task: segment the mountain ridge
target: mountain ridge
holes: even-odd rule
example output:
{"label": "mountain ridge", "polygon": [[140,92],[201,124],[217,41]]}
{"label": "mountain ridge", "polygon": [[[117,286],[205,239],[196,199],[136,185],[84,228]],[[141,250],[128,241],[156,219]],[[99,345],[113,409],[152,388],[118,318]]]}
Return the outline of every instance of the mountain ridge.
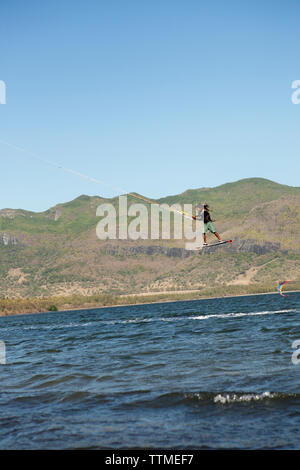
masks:
{"label": "mountain ridge", "polygon": [[[163,203],[167,200],[173,198],[180,199],[186,195],[190,196],[190,194],[202,192],[203,191],[221,191],[227,188],[227,189],[234,188],[241,184],[246,184],[250,183],[254,184],[262,184],[271,186],[278,189],[285,189],[290,192],[295,192],[296,194],[300,194],[300,187],[287,185],[264,178],[260,177],[253,177],[249,178],[245,178],[232,182],[224,183],[220,185],[209,187],[203,187],[191,189],[187,189],[181,193],[173,195],[165,196],[159,198],[155,198],[143,196],[146,199],[159,203]],[[116,202],[119,196],[115,196],[111,198],[107,198],[98,195],[90,196],[85,194],[81,194],[72,200],[56,204],[43,211],[36,211],[19,208],[16,209],[7,207],[0,209],[0,217],[2,212],[20,212],[30,214],[43,214],[52,209],[63,206],[73,206],[79,202],[86,201],[93,199],[98,199],[105,202]],[[134,192],[130,192],[129,195],[138,194]],[[192,198],[188,197],[189,201]]]}

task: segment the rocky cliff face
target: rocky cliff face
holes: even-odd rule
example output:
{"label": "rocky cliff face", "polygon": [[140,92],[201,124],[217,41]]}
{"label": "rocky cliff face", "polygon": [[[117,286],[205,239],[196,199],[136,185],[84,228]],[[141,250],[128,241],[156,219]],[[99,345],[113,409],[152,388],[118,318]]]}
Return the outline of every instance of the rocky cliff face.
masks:
{"label": "rocky cliff face", "polygon": [[[282,253],[286,253],[286,250],[282,250],[280,243],[264,242],[260,243],[254,240],[250,239],[243,239],[235,238],[232,244],[225,245],[224,249],[231,252],[237,252],[254,253],[258,255],[262,255],[274,251],[279,251]],[[207,248],[206,251],[215,252],[220,247],[216,246],[216,247]]]}
{"label": "rocky cliff face", "polygon": [[141,246],[123,247],[119,246],[113,247],[109,247],[104,250],[103,251],[107,254],[114,256],[122,255],[127,256],[133,255],[140,254],[148,256],[163,255],[170,257],[185,258],[191,256],[196,252],[192,251],[183,249],[185,248],[170,247],[170,248],[157,245],[149,246]]}
{"label": "rocky cliff face", "polygon": [[62,209],[58,208],[54,208],[50,209],[48,214],[45,216],[49,219],[56,221],[61,217],[63,212]]}
{"label": "rocky cliff face", "polygon": [[140,246],[124,247],[118,246],[108,247],[104,250],[107,255],[117,256],[121,255],[126,256],[140,254],[148,256],[163,255],[168,257],[181,258],[187,258],[191,256],[213,253],[220,249],[232,252],[240,252],[253,253],[261,255],[274,251],[282,251],[279,243],[264,242],[260,243],[250,239],[243,240],[241,239],[235,239],[233,243],[220,247],[218,246],[208,247],[203,250],[198,251],[186,250],[185,248],[173,247],[165,247],[157,245],[153,246]]}

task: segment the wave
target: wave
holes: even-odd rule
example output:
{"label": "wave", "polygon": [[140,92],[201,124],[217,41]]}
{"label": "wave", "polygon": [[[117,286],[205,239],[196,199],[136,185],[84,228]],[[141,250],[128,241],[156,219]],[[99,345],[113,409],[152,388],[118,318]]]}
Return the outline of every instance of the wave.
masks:
{"label": "wave", "polygon": [[262,393],[258,394],[252,394],[254,393],[246,394],[218,394],[218,395],[214,397],[214,402],[217,403],[223,404],[230,403],[260,401],[268,399],[268,400],[276,398],[278,398],[278,394],[266,391]]}
{"label": "wave", "polygon": [[122,319],[110,319],[112,320],[99,319],[91,321],[81,322],[73,322],[62,324],[57,323],[45,325],[32,325],[24,326],[20,329],[27,330],[50,330],[70,328],[80,328],[99,325],[112,325],[144,323],[159,322],[175,322],[191,320],[195,321],[198,320],[208,320],[213,318],[218,319],[224,319],[248,317],[255,316],[270,315],[288,313],[297,313],[297,310],[293,309],[284,309],[280,310],[270,310],[255,312],[239,312],[217,313],[197,315],[161,317],[141,317]]}
{"label": "wave", "polygon": [[300,400],[300,394],[293,393],[277,392],[263,391],[265,392],[248,392],[230,392],[208,393],[188,393],[184,395],[187,400],[198,401],[208,401],[215,404],[222,405],[236,403],[265,402],[263,401],[279,401],[281,402],[293,400]]}
{"label": "wave", "polygon": [[197,319],[201,320],[211,318],[235,318],[247,316],[267,315],[284,313],[297,312],[293,309],[288,309],[290,310],[263,311],[257,312],[239,312],[220,314],[211,314],[192,317],[188,317],[192,319]]}
{"label": "wave", "polygon": [[288,403],[292,401],[300,402],[300,394],[279,392],[272,392],[268,391],[260,392],[248,392],[250,393],[244,392],[190,392],[186,393],[180,392],[175,392],[158,395],[157,397],[128,403],[124,404],[125,407],[137,406],[153,408],[161,408],[178,406],[182,405],[191,406],[222,406],[230,404],[244,404],[270,402]]}
{"label": "wave", "polygon": [[275,314],[297,312],[293,309],[285,310],[268,311],[252,312],[241,312],[219,313],[190,316],[161,317],[145,318],[140,318],[121,320],[115,320],[103,321],[108,324],[132,323],[152,322],[157,321],[167,322],[189,320],[205,320],[213,318],[221,319],[228,318],[236,318],[245,316],[268,315]]}

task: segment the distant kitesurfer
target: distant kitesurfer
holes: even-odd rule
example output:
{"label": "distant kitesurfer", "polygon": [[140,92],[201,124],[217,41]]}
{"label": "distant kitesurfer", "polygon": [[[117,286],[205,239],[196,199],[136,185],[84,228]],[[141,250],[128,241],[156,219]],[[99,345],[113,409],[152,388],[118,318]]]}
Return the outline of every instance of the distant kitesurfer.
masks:
{"label": "distant kitesurfer", "polygon": [[199,219],[203,220],[203,241],[204,241],[203,245],[206,246],[208,245],[206,235],[208,231],[209,231],[215,235],[219,241],[219,242],[223,242],[222,241],[219,234],[218,233],[215,229],[213,223],[216,221],[211,219],[209,205],[207,204],[203,204],[205,205],[198,205],[196,209],[197,217],[198,221]]}

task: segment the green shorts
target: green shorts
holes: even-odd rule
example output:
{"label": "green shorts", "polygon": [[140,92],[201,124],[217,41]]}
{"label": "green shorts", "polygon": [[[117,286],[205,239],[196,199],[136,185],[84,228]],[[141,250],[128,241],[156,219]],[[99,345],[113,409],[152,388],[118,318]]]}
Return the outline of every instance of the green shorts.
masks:
{"label": "green shorts", "polygon": [[208,222],[203,224],[203,234],[205,234],[209,231],[213,233],[217,232],[216,231],[214,227],[212,222]]}

